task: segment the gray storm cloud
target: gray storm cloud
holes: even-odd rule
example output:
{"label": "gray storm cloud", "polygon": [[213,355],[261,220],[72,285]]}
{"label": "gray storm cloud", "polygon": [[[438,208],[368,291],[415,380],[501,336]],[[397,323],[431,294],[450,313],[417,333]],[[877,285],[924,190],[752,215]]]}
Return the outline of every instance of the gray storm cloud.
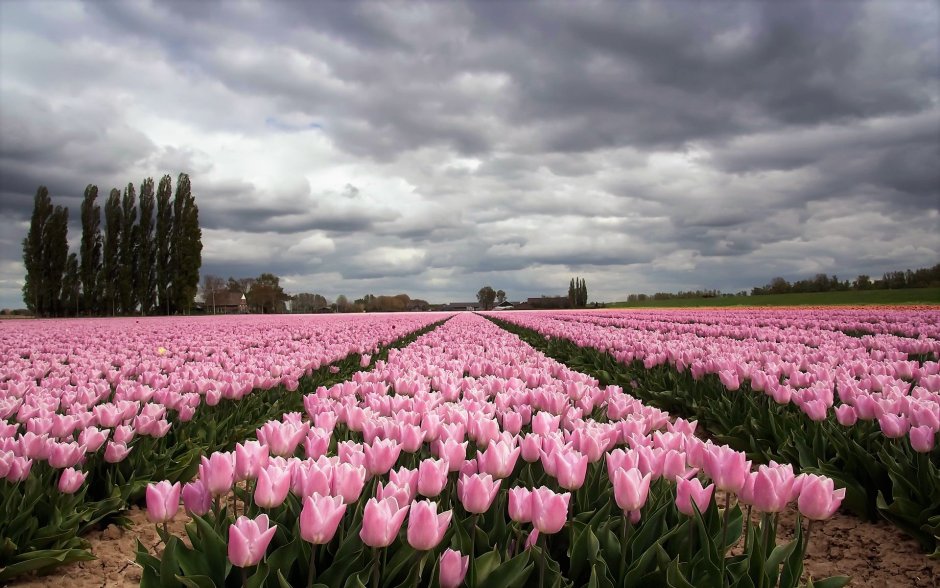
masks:
{"label": "gray storm cloud", "polygon": [[512,298],[564,292],[571,275],[586,276],[592,300],[619,300],[631,292],[702,288],[745,289],[781,275],[796,279],[819,271],[847,276],[935,264],[940,257],[940,18],[936,2],[726,2],[535,3],[63,2],[0,4],[0,307],[20,306],[21,246],[37,185],[45,184],[72,213],[71,242],[78,240],[77,206],[86,183],[97,183],[102,191],[163,173],[190,172],[204,230],[204,272],[228,276],[277,272],[292,292],[313,291],[329,296],[404,292],[434,301],[469,299],[485,283],[504,289]]}

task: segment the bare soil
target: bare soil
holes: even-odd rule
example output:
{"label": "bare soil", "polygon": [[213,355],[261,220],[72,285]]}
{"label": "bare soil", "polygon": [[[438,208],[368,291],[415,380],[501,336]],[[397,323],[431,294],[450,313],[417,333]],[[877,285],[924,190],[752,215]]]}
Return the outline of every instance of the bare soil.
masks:
{"label": "bare soil", "polygon": [[[919,549],[917,543],[886,522],[868,523],[850,515],[838,514],[830,520],[814,525],[808,554],[805,564],[807,577],[818,579],[835,575],[846,575],[852,578],[850,586],[858,588],[935,588],[940,585],[940,561],[930,560]],[[137,538],[153,553],[159,551],[160,540],[153,524],[148,521],[143,510],[134,507],[126,514],[133,524],[128,530],[111,525],[87,536],[97,560],[70,564],[47,576],[24,579],[10,585],[19,588],[61,587],[66,585],[70,588],[102,588],[139,586],[141,569],[133,563]],[[781,541],[792,538],[794,516],[791,510],[782,517],[779,527]],[[181,516],[170,525],[171,531],[183,538],[186,517]]]}

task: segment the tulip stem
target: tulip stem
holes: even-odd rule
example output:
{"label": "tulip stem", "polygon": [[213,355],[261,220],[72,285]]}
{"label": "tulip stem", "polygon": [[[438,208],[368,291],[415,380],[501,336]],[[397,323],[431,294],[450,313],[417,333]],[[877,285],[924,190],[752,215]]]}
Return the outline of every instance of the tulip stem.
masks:
{"label": "tulip stem", "polygon": [[743,545],[744,551],[748,551],[748,544],[749,532],[751,528],[751,510],[752,506],[749,504],[746,509],[746,521],[744,531],[744,541]]}
{"label": "tulip stem", "polygon": [[471,540],[470,563],[469,565],[470,579],[469,587],[475,586],[475,546],[476,530],[478,514],[474,513],[471,519],[471,530],[470,528]]}
{"label": "tulip stem", "polygon": [[[547,549],[545,543],[541,534],[540,533],[536,540],[536,544],[540,547],[539,570],[539,587],[545,586],[544,578],[545,572],[545,562]],[[470,585],[472,588],[473,584]]]}
{"label": "tulip stem", "polygon": [[375,588],[379,588],[379,581],[380,577],[379,570],[379,553],[378,548],[373,548],[373,580],[372,584]]}
{"label": "tulip stem", "polygon": [[720,547],[721,551],[721,557],[720,576],[721,586],[725,586],[726,555],[727,547],[727,532],[729,515],[731,500],[731,492],[727,491],[725,494],[726,500],[725,508],[723,514],[721,539],[721,543]]}
{"label": "tulip stem", "polygon": [[243,588],[247,588],[248,582],[248,573],[247,568],[243,567],[239,569],[241,569],[241,573],[242,583]]}
{"label": "tulip stem", "polygon": [[309,564],[308,576],[307,581],[307,587],[310,588],[312,587],[315,576],[316,558],[315,560],[316,552],[316,544],[311,544],[311,554]]}
{"label": "tulip stem", "polygon": [[[761,519],[761,529],[760,556],[761,560],[766,561],[769,553],[771,551],[768,544],[771,540],[771,515],[768,513],[763,513]],[[772,571],[766,569],[758,584],[758,588],[763,588],[769,571],[771,579],[777,576],[777,570],[775,569]]]}
{"label": "tulip stem", "polygon": [[624,522],[621,545],[621,576],[624,576],[628,568],[627,563],[628,542],[632,533],[632,525],[629,519],[629,513],[624,512]]}
{"label": "tulip stem", "polygon": [[807,523],[807,527],[803,550],[804,558],[805,560],[805,555],[808,551],[810,539],[811,532],[813,525],[813,519],[808,519]]}

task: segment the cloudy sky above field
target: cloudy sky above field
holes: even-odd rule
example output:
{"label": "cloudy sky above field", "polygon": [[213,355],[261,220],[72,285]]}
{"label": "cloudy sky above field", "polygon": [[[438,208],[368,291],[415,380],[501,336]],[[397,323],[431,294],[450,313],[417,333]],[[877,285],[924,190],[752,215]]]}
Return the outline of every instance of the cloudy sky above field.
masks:
{"label": "cloudy sky above field", "polygon": [[227,277],[278,273],[289,292],[312,291],[331,297],[404,292],[436,302],[471,299],[484,283],[506,290],[511,298],[566,292],[571,276],[585,276],[592,300],[623,300],[627,293],[714,287],[733,292],[766,283],[777,274],[793,280],[824,272],[844,277],[937,264],[940,256],[940,17],[934,1],[830,2],[427,3],[225,2],[24,2],[0,2],[0,307],[21,307],[21,246],[37,185],[44,184],[72,213],[71,241],[78,245],[78,205],[86,183],[103,191],[164,174],[190,173],[203,227],[203,271]]}

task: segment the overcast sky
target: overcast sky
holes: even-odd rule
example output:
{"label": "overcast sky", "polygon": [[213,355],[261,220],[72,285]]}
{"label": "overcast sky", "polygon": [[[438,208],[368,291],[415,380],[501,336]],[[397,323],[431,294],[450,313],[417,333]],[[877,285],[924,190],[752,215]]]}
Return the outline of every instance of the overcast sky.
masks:
{"label": "overcast sky", "polygon": [[935,1],[830,2],[433,2],[429,4],[333,2],[0,2],[0,307],[21,307],[22,246],[37,185],[49,186],[54,202],[70,206],[73,248],[79,240],[78,209],[85,184],[96,183],[101,193],[153,175],[190,173],[203,229],[203,273],[240,277],[274,271],[290,293],[309,291],[332,297],[405,292],[435,302],[472,299],[483,284],[506,290],[510,298],[565,293],[571,276],[586,277],[591,300],[623,300],[628,293],[707,288],[735,291],[766,283],[777,274],[796,280],[822,271],[842,278],[940,262],[940,21]]}

